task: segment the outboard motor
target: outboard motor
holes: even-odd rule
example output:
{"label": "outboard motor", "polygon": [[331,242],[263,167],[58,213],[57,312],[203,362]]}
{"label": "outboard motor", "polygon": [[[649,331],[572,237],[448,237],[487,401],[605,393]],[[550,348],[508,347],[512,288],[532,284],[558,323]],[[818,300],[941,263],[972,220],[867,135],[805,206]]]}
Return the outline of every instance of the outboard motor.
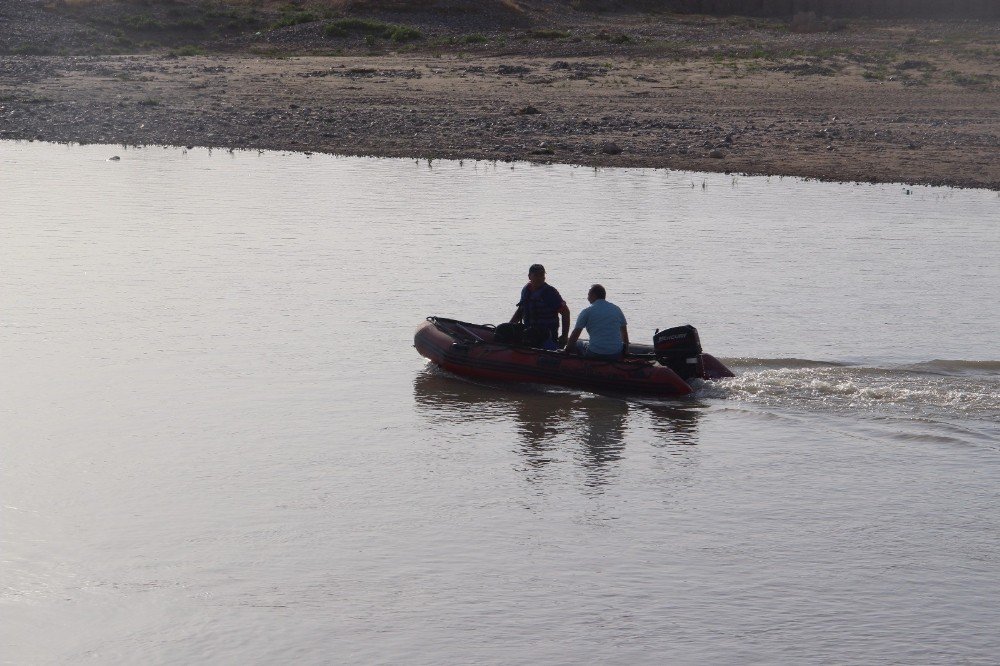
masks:
{"label": "outboard motor", "polygon": [[684,380],[703,376],[704,372],[700,339],[696,328],[690,325],[686,325],[655,332],[654,337],[654,351],[657,361],[662,365],[668,367]]}

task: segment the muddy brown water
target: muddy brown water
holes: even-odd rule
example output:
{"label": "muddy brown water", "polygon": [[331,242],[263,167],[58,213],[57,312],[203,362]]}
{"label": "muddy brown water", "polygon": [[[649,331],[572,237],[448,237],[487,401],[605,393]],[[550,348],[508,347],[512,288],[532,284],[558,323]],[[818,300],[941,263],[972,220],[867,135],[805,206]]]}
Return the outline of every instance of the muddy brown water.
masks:
{"label": "muddy brown water", "polygon": [[[837,184],[677,172],[400,160],[0,142],[0,389],[3,653],[12,663],[118,662],[365,663],[990,663],[1000,651],[1000,562],[997,558],[1000,467],[1000,323],[997,312],[1000,199],[990,191]],[[496,323],[509,318],[528,266],[538,260],[576,314],[592,282],[601,282],[627,315],[633,339],[645,342],[656,328],[693,322],[708,350],[725,359],[739,377],[701,385],[693,399],[656,402],[557,389],[471,384],[431,368],[411,347],[414,327],[429,314]]]}

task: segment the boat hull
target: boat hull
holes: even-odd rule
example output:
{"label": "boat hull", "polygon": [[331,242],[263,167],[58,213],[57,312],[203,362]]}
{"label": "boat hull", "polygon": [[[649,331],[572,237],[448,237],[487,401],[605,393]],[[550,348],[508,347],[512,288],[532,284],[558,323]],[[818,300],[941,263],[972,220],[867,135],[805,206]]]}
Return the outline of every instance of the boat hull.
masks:
{"label": "boat hull", "polygon": [[[620,361],[603,361],[552,351],[493,343],[493,327],[476,325],[439,318],[431,318],[418,327],[414,337],[414,345],[419,353],[447,371],[476,380],[546,384],[603,392],[665,396],[683,396],[692,393],[692,387],[673,371],[644,358],[631,358]],[[706,353],[706,367],[720,367],[731,376],[727,368]]]}

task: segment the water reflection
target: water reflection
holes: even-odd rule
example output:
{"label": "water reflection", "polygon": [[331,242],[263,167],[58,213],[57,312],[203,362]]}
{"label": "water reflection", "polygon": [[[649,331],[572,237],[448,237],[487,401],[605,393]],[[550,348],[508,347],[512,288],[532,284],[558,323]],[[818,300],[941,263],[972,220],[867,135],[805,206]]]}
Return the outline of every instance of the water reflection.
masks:
{"label": "water reflection", "polygon": [[629,400],[567,390],[498,385],[494,386],[467,382],[429,366],[414,379],[414,397],[418,412],[430,421],[432,427],[453,428],[460,424],[475,422],[477,432],[487,433],[499,440],[515,434],[519,453],[531,477],[568,455],[585,472],[584,484],[595,489],[610,482],[630,440],[659,448],[674,449],[697,444],[697,424],[701,411],[701,405],[679,405]]}
{"label": "water reflection", "polygon": [[629,413],[629,406],[624,400],[595,398],[587,401],[583,412],[577,420],[582,444],[580,462],[587,473],[585,484],[591,487],[598,487],[607,483],[610,479],[614,469],[614,464],[620,462],[625,446],[625,429]]}
{"label": "water reflection", "polygon": [[681,407],[662,404],[644,404],[643,406],[650,416],[649,427],[658,435],[654,441],[654,446],[665,447],[670,447],[678,445],[689,446],[697,444],[697,424],[701,415],[702,405],[696,405]]}
{"label": "water reflection", "polygon": [[573,417],[572,413],[576,397],[568,394],[555,394],[547,395],[540,391],[520,394],[501,389],[491,389],[484,387],[477,388],[495,391],[498,399],[508,406],[510,415],[521,443],[521,452],[527,465],[534,468],[544,467],[554,460],[553,453],[557,447],[557,443],[571,437]]}

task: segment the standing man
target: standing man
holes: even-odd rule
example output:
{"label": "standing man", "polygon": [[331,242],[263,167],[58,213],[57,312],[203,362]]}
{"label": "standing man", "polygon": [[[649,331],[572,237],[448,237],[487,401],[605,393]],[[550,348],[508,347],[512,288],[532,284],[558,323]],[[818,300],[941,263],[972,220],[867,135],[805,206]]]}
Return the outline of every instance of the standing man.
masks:
{"label": "standing man", "polygon": [[575,328],[569,338],[566,348],[569,353],[576,353],[576,343],[583,329],[587,330],[590,340],[584,357],[606,360],[619,360],[628,353],[629,341],[625,316],[619,307],[607,301],[605,288],[599,284],[593,284],[588,292],[587,298],[591,305],[585,308],[579,313]]}
{"label": "standing man", "polygon": [[[531,335],[537,335],[536,346],[552,349],[562,348],[566,343],[569,327],[570,310],[556,288],[546,283],[544,267],[540,264],[533,264],[529,269],[528,277],[529,281],[521,291],[520,300],[510,322],[515,323],[523,322]],[[562,336],[558,334],[561,316]]]}

